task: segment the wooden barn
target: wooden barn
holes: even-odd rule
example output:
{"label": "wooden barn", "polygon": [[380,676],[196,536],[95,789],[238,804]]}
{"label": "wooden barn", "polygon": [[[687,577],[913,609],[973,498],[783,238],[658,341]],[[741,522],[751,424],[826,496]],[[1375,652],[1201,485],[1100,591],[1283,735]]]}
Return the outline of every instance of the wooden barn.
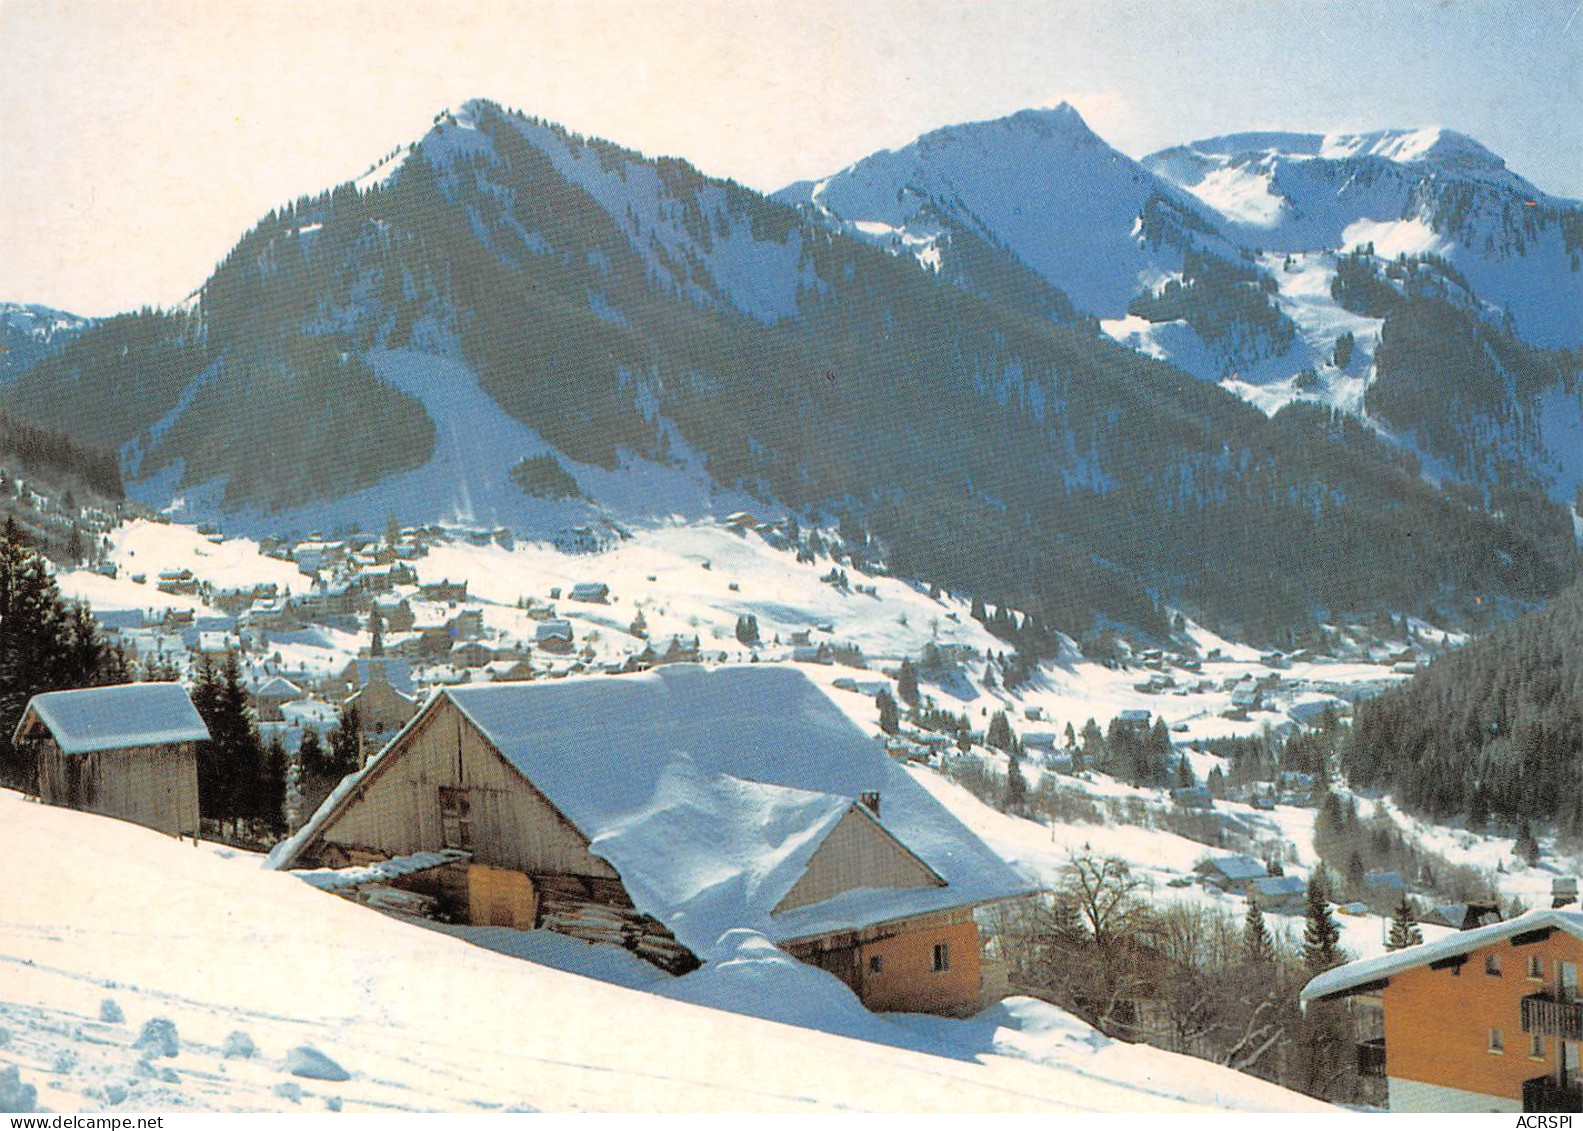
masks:
{"label": "wooden barn", "polygon": [[115,817],[178,836],[199,834],[197,745],[210,737],[186,690],[176,683],[142,683],[56,692],[35,696],[29,703],[15,731],[13,742],[32,751],[39,797],[46,802]]}
{"label": "wooden barn", "polygon": [[366,768],[346,778],[303,829],[270,856],[274,867],[346,868],[461,851],[468,859],[405,876],[402,884],[434,895],[451,914],[471,923],[556,931],[589,941],[618,944],[674,973],[707,961],[723,934],[738,927],[759,931],[792,954],[841,977],[870,1008],[964,1013],[979,1010],[986,985],[975,908],[1031,894],[1031,887],[961,825],[798,670],[774,664],[720,668],[675,664],[649,673],[445,688]]}

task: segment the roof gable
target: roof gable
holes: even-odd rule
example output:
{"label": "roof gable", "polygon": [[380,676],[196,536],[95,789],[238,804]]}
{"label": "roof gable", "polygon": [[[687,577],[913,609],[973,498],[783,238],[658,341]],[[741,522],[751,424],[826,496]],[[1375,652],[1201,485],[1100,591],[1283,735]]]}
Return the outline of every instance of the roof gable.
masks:
{"label": "roof gable", "polygon": [[915,888],[947,886],[945,880],[891,835],[862,804],[850,804],[835,826],[824,835],[793,886],[772,910],[777,915],[859,888]]}
{"label": "roof gable", "polygon": [[115,749],[207,740],[211,736],[183,686],[174,683],[152,682],[54,692],[33,697],[15,731],[16,742],[35,736],[39,727],[46,729],[64,754],[80,754]]}
{"label": "roof gable", "polygon": [[288,699],[302,696],[304,693],[300,687],[283,677],[278,675],[271,678],[259,687],[254,696],[260,698],[275,698]]}

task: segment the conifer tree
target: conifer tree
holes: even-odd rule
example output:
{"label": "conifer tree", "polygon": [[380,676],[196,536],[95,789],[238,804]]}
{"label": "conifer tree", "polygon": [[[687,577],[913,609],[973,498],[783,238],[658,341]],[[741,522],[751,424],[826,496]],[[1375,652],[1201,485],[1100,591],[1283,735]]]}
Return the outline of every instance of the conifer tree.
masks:
{"label": "conifer tree", "polygon": [[1540,857],[1540,847],[1532,829],[1531,823],[1525,819],[1521,822],[1515,838],[1514,849],[1515,853],[1529,865],[1536,865]]}
{"label": "conifer tree", "polygon": [[329,771],[332,776],[342,777],[359,769],[362,761],[361,742],[361,715],[356,703],[343,707],[338,725],[329,735]]}
{"label": "conifer tree", "polygon": [[910,659],[904,659],[901,664],[897,679],[896,688],[897,695],[901,702],[906,703],[909,707],[917,708],[920,702],[917,668]]}
{"label": "conifer tree", "polygon": [[[207,655],[203,658],[191,696],[210,734],[210,739],[201,745],[198,766],[200,814],[216,819],[267,818],[271,810],[271,799],[266,787],[265,751],[249,707],[236,654],[232,651],[218,670]],[[275,821],[279,820],[277,798]]]}
{"label": "conifer tree", "polygon": [[288,790],[288,758],[282,741],[278,734],[272,736],[265,747],[259,788],[257,816],[272,827],[278,829],[286,825]]}
{"label": "conifer tree", "polygon": [[1014,813],[1019,812],[1027,800],[1027,782],[1022,770],[1020,757],[1014,755],[1010,758],[1005,799],[1005,810]]}
{"label": "conifer tree", "polygon": [[1185,753],[1179,757],[1176,765],[1175,786],[1180,789],[1190,789],[1197,784],[1189,761]]}
{"label": "conifer tree", "polygon": [[986,736],[986,742],[989,746],[1009,752],[1014,750],[1015,742],[1009,725],[1009,721],[1004,711],[998,711],[991,717]]}
{"label": "conifer tree", "polygon": [[1086,722],[1081,734],[1080,759],[1088,766],[1100,767],[1105,763],[1107,751],[1105,738],[1095,719],[1091,718]]}
{"label": "conifer tree", "polygon": [[219,711],[219,679],[210,656],[205,652],[201,657],[190,693],[190,699],[210,730],[211,740],[200,744],[197,760],[197,778],[200,814],[217,818],[225,807],[225,779],[220,755],[214,741],[214,728],[211,720],[217,719]]}
{"label": "conifer tree", "polygon": [[369,653],[370,657],[380,657],[384,655],[383,625],[383,619],[377,607],[370,609],[369,622],[369,629],[371,639]]}
{"label": "conifer tree", "polygon": [[1172,752],[1172,743],[1163,717],[1157,716],[1142,749],[1137,777],[1139,784],[1160,785],[1168,780],[1170,756]]}
{"label": "conifer tree", "polygon": [[1339,946],[1340,930],[1329,909],[1327,886],[1322,875],[1322,868],[1316,867],[1310,877],[1306,891],[1304,943],[1304,961],[1310,972],[1316,974],[1333,967],[1340,962]]}
{"label": "conifer tree", "polygon": [[297,759],[304,774],[323,776],[330,772],[327,756],[318,731],[314,728],[304,728],[297,754]]}
{"label": "conifer tree", "polygon": [[1262,912],[1257,903],[1250,900],[1244,922],[1243,939],[1243,951],[1245,960],[1250,964],[1256,966],[1264,966],[1273,962],[1275,955],[1273,941],[1266,926]]}
{"label": "conifer tree", "polygon": [[1387,950],[1393,951],[1422,943],[1423,937],[1416,918],[1416,914],[1410,898],[1404,893],[1393,913],[1393,919],[1387,943]]}
{"label": "conifer tree", "polygon": [[300,746],[297,751],[292,752],[287,758],[284,793],[284,814],[286,831],[288,835],[295,833],[302,825],[305,819],[305,800],[303,788],[305,774]]}
{"label": "conifer tree", "polygon": [[32,787],[32,765],[25,752],[12,749],[10,738],[29,700],[36,694],[129,680],[124,655],[107,647],[86,605],[65,603],[43,557],[30,547],[12,517],[8,516],[0,544],[0,777],[20,786]]}
{"label": "conifer tree", "polygon": [[755,614],[743,614],[738,617],[735,628],[735,635],[739,642],[748,647],[757,647],[760,642],[760,628]]}
{"label": "conifer tree", "polygon": [[879,715],[879,724],[882,731],[887,734],[896,734],[899,728],[899,714],[897,704],[895,700],[887,689],[882,688],[875,697]]}

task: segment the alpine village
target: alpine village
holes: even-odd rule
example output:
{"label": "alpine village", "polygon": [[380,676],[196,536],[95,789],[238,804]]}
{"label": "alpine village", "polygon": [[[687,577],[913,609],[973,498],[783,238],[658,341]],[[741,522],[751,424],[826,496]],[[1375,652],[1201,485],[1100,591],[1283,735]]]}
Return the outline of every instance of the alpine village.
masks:
{"label": "alpine village", "polygon": [[947,127],[768,194],[479,98],[444,109],[352,179],[281,203],[247,230],[185,302],[90,318],[26,302],[0,305],[0,849],[0,1109],[6,1112],[700,1110],[1360,1111],[1558,1113],[1583,1111],[1583,556],[1583,203],[1543,192],[1477,139],[1444,127],[1225,135],[1127,157],[1066,103]]}

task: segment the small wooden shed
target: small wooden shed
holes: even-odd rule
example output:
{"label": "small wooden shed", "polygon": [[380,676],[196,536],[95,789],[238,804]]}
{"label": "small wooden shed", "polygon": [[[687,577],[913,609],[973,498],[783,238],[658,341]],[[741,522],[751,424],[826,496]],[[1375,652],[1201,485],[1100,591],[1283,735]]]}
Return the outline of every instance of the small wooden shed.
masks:
{"label": "small wooden shed", "polygon": [[197,744],[211,737],[185,689],[178,684],[158,682],[80,689],[37,695],[28,703],[12,741],[33,751],[38,795],[45,802],[119,818],[177,836],[199,834]]}

